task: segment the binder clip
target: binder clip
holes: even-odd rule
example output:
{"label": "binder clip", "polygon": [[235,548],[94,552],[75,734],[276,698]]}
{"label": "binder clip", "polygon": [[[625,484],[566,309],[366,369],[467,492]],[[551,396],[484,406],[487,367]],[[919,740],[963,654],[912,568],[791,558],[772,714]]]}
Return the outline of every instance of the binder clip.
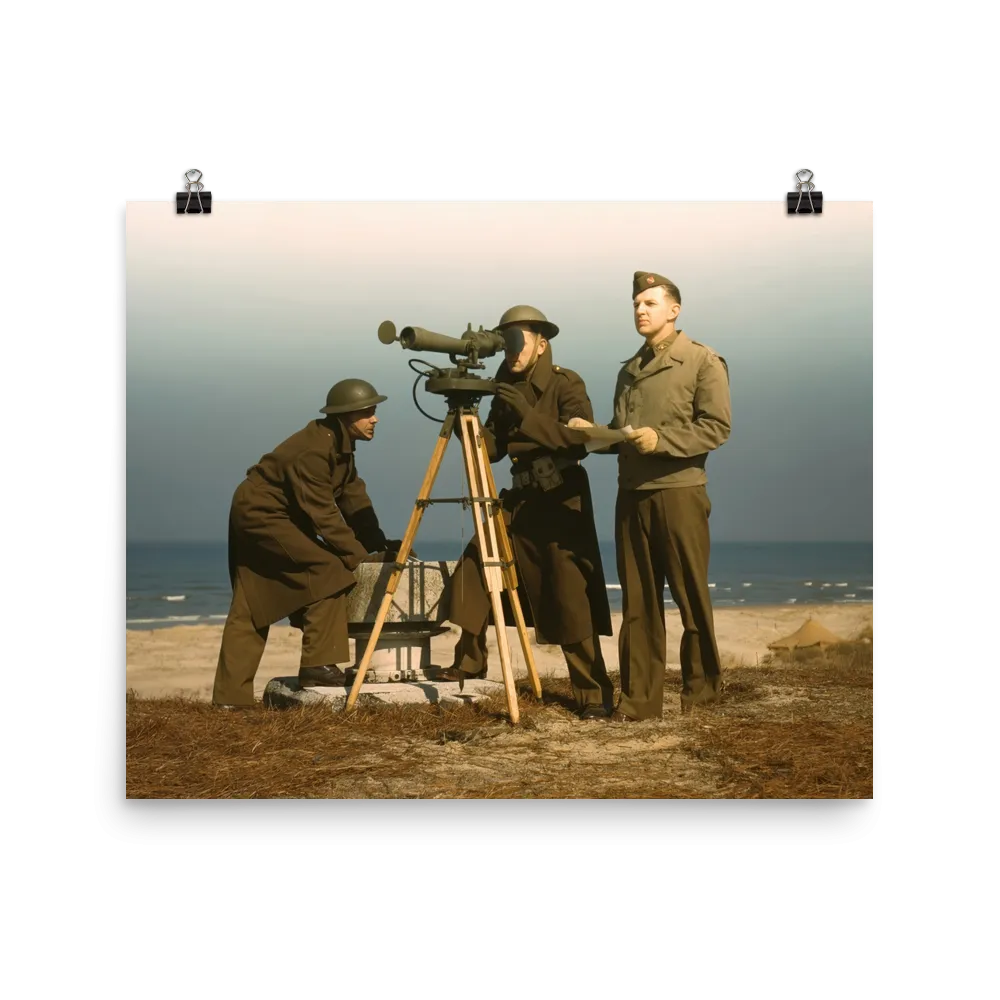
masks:
{"label": "binder clip", "polygon": [[201,181],[203,174],[199,169],[192,169],[185,172],[186,192],[177,192],[176,197],[176,214],[211,214],[212,197],[211,192],[204,190],[204,185]]}
{"label": "binder clip", "polygon": [[815,185],[812,181],[813,173],[809,168],[796,171],[797,192],[788,192],[787,197],[787,214],[822,214],[823,193],[815,190]]}

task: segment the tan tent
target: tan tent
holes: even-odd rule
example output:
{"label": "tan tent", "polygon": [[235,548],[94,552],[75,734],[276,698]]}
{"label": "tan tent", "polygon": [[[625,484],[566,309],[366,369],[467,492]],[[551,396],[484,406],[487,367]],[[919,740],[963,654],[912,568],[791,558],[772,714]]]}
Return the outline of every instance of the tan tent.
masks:
{"label": "tan tent", "polygon": [[789,635],[769,643],[769,649],[783,649],[787,650],[832,644],[845,641],[833,633],[810,617],[799,629]]}

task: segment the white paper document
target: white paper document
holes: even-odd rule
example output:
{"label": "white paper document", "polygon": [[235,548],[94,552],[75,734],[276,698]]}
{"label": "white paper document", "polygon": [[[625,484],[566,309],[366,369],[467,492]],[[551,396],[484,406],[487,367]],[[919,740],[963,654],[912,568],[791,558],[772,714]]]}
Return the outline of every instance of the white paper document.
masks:
{"label": "white paper document", "polygon": [[615,444],[625,441],[633,431],[630,425],[620,429],[610,429],[604,426],[594,426],[592,427],[577,427],[572,429],[580,431],[587,437],[586,448],[588,452],[603,450]]}

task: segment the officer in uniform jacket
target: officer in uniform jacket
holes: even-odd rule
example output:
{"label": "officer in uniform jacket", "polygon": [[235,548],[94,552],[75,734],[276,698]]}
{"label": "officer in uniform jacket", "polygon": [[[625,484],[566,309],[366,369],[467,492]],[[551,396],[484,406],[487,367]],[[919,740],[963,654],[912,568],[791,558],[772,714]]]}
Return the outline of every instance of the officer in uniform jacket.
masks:
{"label": "officer in uniform jacket", "polygon": [[322,419],[314,420],[260,459],[234,493],[229,519],[229,570],[234,595],[223,633],[212,700],[219,707],[246,707],[254,704],[253,683],[264,649],[270,625],[287,617],[303,634],[299,682],[304,686],[345,684],[344,673],[335,665],[349,658],[346,595],[356,582],[353,570],[371,553],[400,547],[398,542],[387,542],[354,462],[354,441],[371,439],[374,433],[376,404],[386,400],[365,380],[347,378],[330,388]]}
{"label": "officer in uniform jacket", "polygon": [[[506,359],[496,374],[497,391],[484,426],[485,443],[492,462],[511,459],[512,488],[500,492],[515,554],[519,596],[527,623],[534,625],[537,643],[562,646],[577,703],[583,718],[606,717],[613,704],[613,690],[602,655],[599,636],[613,634],[587,474],[579,462],[586,455],[585,438],[565,426],[571,418],[594,419],[585,384],[577,373],[553,364],[549,343],[559,329],[534,307],[518,306],[506,311],[498,325],[507,342]],[[464,630],[455,650],[455,663],[444,675],[447,680],[486,676],[486,633],[493,616],[483,580],[478,544],[474,540],[465,550],[450,584],[449,619]]]}
{"label": "officer in uniform jacket", "polygon": [[636,272],[633,279],[633,305],[636,330],[647,342],[622,367],[615,387],[613,428],[633,427],[631,439],[618,446],[618,495],[616,505],[616,553],[623,600],[623,623],[618,637],[622,695],[613,719],[625,721],[661,717],[662,711],[666,647],[663,588],[666,581],[681,616],[682,710],[719,699],[722,687],[722,669],[716,641],[708,578],[710,543],[708,522],[711,506],[706,490],[705,466],[708,453],[722,445],[730,436],[731,412],[728,369],[723,358],[674,327],[681,307],[680,291],[669,279],[652,272]]}

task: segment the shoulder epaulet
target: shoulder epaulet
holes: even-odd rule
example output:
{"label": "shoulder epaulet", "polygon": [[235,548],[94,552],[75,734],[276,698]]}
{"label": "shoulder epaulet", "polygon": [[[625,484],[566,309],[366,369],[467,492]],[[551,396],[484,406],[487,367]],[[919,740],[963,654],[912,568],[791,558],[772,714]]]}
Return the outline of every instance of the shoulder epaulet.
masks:
{"label": "shoulder epaulet", "polygon": [[719,355],[716,351],[707,345],[692,340],[691,343],[702,349],[705,353],[705,358],[710,364],[721,363],[728,382],[730,378],[728,364],[723,356]]}
{"label": "shoulder epaulet", "polygon": [[725,366],[726,364],[725,359],[709,346],[699,342],[692,340],[691,343],[701,348],[708,356],[709,360],[716,360],[721,361]]}
{"label": "shoulder epaulet", "polygon": [[573,370],[567,369],[553,364],[552,371],[565,377],[572,380],[582,381],[581,376]]}

